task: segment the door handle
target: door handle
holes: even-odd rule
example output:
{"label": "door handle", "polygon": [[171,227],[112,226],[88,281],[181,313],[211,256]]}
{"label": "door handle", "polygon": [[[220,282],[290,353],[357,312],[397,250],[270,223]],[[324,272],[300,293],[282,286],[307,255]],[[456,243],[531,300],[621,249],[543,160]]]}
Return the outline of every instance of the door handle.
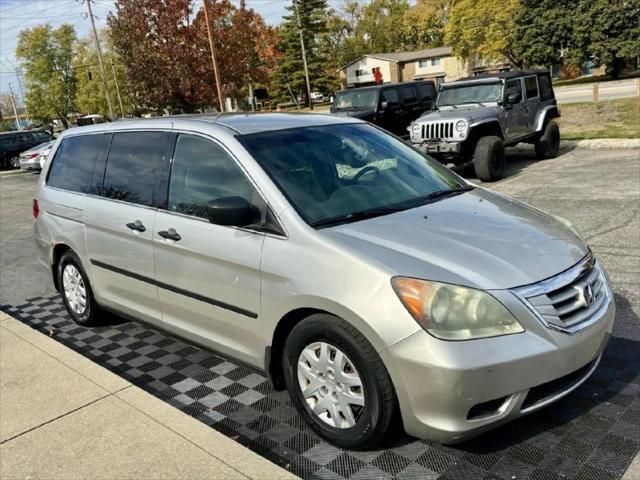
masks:
{"label": "door handle", "polygon": [[181,240],[181,236],[178,234],[174,228],[170,228],[166,231],[160,231],[159,230],[158,235],[166,239],[177,241]]}
{"label": "door handle", "polygon": [[130,229],[135,231],[144,232],[146,231],[146,228],[139,219],[134,222],[130,222],[125,225]]}

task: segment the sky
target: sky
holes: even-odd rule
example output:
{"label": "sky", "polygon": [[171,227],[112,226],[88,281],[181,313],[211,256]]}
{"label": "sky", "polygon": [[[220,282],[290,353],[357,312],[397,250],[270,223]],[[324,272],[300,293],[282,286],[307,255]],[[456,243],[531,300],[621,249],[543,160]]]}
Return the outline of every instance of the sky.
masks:
{"label": "sky", "polygon": [[[86,36],[90,31],[90,22],[86,14],[86,5],[80,0],[0,0],[0,93],[9,92],[9,82],[18,100],[21,96],[20,83],[14,71],[19,65],[15,58],[15,51],[18,33],[23,29],[48,22],[55,27],[65,22],[73,25],[79,38]],[[273,25],[278,24],[286,12],[285,7],[290,4],[290,0],[246,0],[247,7],[252,8],[264,17],[266,22]],[[92,7],[97,29],[105,25],[108,12],[114,9],[114,0],[92,0]],[[343,0],[329,0],[330,6],[335,7],[340,5]],[[231,0],[234,4],[239,4],[239,0]],[[196,5],[200,4],[202,0],[195,0]]]}

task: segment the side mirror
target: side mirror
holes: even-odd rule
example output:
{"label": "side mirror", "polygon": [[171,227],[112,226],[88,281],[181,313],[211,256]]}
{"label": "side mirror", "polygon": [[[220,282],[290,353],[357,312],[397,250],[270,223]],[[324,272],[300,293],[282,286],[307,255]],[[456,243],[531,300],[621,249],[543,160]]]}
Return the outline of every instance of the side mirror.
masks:
{"label": "side mirror", "polygon": [[207,214],[209,222],[218,225],[243,227],[254,223],[254,217],[255,207],[242,197],[223,197],[208,202],[207,207]]}
{"label": "side mirror", "polygon": [[522,98],[521,94],[517,92],[512,92],[507,95],[507,104],[511,105],[516,104],[520,102]]}

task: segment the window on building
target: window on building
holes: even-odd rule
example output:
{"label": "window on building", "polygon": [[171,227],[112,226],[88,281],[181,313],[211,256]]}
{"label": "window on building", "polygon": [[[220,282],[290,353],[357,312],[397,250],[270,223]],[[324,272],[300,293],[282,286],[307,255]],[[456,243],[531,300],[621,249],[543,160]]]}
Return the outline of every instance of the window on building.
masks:
{"label": "window on building", "polygon": [[432,58],[430,61],[430,65],[433,66],[437,66],[441,65],[441,58]]}

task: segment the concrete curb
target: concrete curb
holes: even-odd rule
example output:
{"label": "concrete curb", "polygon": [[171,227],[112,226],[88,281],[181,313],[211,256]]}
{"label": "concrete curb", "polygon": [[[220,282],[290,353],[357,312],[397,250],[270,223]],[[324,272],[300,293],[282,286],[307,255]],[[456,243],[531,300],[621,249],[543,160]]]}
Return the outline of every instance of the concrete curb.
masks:
{"label": "concrete curb", "polygon": [[[566,140],[561,140],[560,145],[560,150],[580,149],[595,150],[610,149],[640,149],[640,138],[604,138],[600,139]],[[512,150],[523,151],[528,151],[533,150],[533,145],[529,144],[519,144],[512,148]]]}

